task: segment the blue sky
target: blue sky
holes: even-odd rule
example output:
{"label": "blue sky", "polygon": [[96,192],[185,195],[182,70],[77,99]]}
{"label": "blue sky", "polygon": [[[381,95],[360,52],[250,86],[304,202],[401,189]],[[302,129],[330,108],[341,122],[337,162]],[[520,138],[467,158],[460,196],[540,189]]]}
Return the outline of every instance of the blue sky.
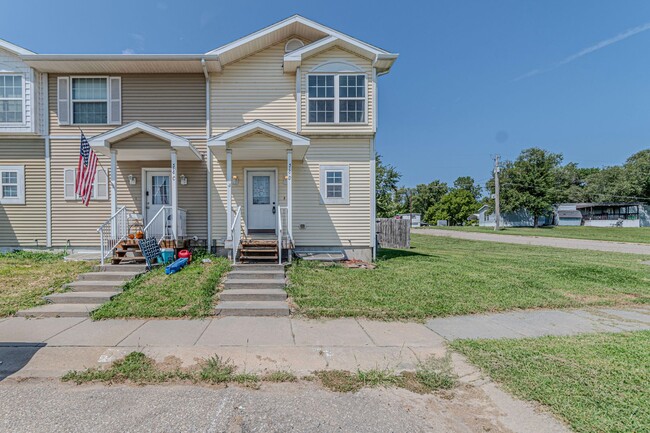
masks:
{"label": "blue sky", "polygon": [[299,14],[401,55],[390,74],[380,78],[380,123],[376,146],[386,162],[396,165],[408,186],[436,179],[452,182],[457,176],[470,175],[483,184],[489,176],[494,153],[500,153],[505,160],[516,157],[520,150],[534,145],[564,154],[566,161],[574,161],[585,167],[619,164],[634,152],[650,147],[650,1],[537,0],[410,1],[378,0],[371,2],[329,1],[169,1],[47,1],[21,0],[0,16],[0,37],[40,53],[202,53],[294,14]]}

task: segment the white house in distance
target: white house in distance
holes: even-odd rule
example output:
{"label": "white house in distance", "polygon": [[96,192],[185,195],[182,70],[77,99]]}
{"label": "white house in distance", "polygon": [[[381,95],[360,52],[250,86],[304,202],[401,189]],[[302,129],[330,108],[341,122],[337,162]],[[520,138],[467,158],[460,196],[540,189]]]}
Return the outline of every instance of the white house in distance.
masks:
{"label": "white house in distance", "polygon": [[395,219],[402,219],[411,220],[411,227],[420,227],[421,225],[421,215],[418,213],[406,213],[404,214],[400,214],[396,215]]}
{"label": "white house in distance", "polygon": [[[500,225],[502,227],[534,227],[534,216],[526,210],[520,210],[522,211],[507,213],[502,211]],[[478,220],[479,226],[484,227],[495,227],[496,223],[496,216],[494,212],[489,212],[489,205],[483,205],[475,215]],[[544,225],[548,225],[553,222],[550,217],[540,216],[538,223],[540,226]]]}

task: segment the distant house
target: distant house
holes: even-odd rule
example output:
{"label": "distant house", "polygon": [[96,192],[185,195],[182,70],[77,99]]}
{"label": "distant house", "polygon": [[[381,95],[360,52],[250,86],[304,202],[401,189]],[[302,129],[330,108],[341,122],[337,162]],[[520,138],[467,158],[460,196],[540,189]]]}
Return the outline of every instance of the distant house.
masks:
{"label": "distant house", "polygon": [[[517,212],[501,213],[500,226],[503,227],[534,227],[534,215],[524,209]],[[494,212],[490,212],[488,205],[483,205],[474,216],[478,219],[479,226],[486,227],[494,227],[496,224],[496,216]],[[552,217],[540,216],[538,222],[539,226],[551,224],[552,220]]]}
{"label": "distant house", "polygon": [[402,214],[396,215],[395,219],[404,219],[411,220],[411,227],[420,227],[421,225],[421,214],[417,213],[405,213],[407,214]]}
{"label": "distant house", "polygon": [[[557,205],[556,220],[556,225],[580,225],[596,227],[611,227],[615,226],[626,227],[646,227],[650,226],[650,207],[640,202],[607,202],[603,203],[564,203]],[[580,218],[579,223],[577,223],[577,218]]]}

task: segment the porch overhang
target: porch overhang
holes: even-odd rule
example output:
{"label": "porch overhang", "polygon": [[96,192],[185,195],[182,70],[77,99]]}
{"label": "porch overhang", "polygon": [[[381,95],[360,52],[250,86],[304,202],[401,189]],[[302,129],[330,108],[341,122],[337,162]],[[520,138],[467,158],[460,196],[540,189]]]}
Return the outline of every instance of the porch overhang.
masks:
{"label": "porch overhang", "polygon": [[120,148],[117,156],[118,160],[166,160],[170,158],[170,150],[176,151],[178,160],[202,160],[202,156],[190,142],[190,141],[182,137],[140,121],[135,121],[107,132],[93,137],[89,139],[89,143],[92,149],[97,153],[106,156],[110,156],[112,149],[112,145],[135,135],[143,133],[161,141],[170,144],[168,149],[156,147],[148,148]]}
{"label": "porch overhang", "polygon": [[[287,150],[292,150],[292,160],[303,160],[310,145],[310,140],[305,137],[274,125],[260,120],[255,120],[225,132],[210,139],[207,144],[210,148],[217,159],[226,159],[227,150],[231,151],[233,160],[283,159],[286,158]],[[271,136],[279,141],[278,145],[271,148],[267,147],[261,148],[242,148],[238,147],[236,141],[250,135],[256,133],[262,133]]]}

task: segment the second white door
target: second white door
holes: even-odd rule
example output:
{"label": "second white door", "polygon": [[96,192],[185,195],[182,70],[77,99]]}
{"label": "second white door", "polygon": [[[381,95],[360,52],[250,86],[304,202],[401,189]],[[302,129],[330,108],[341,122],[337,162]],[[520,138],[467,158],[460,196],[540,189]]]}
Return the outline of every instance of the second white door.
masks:
{"label": "second white door", "polygon": [[276,180],[274,171],[247,171],[247,207],[246,211],[248,232],[271,233],[275,231],[276,225],[277,200],[276,193]]}

